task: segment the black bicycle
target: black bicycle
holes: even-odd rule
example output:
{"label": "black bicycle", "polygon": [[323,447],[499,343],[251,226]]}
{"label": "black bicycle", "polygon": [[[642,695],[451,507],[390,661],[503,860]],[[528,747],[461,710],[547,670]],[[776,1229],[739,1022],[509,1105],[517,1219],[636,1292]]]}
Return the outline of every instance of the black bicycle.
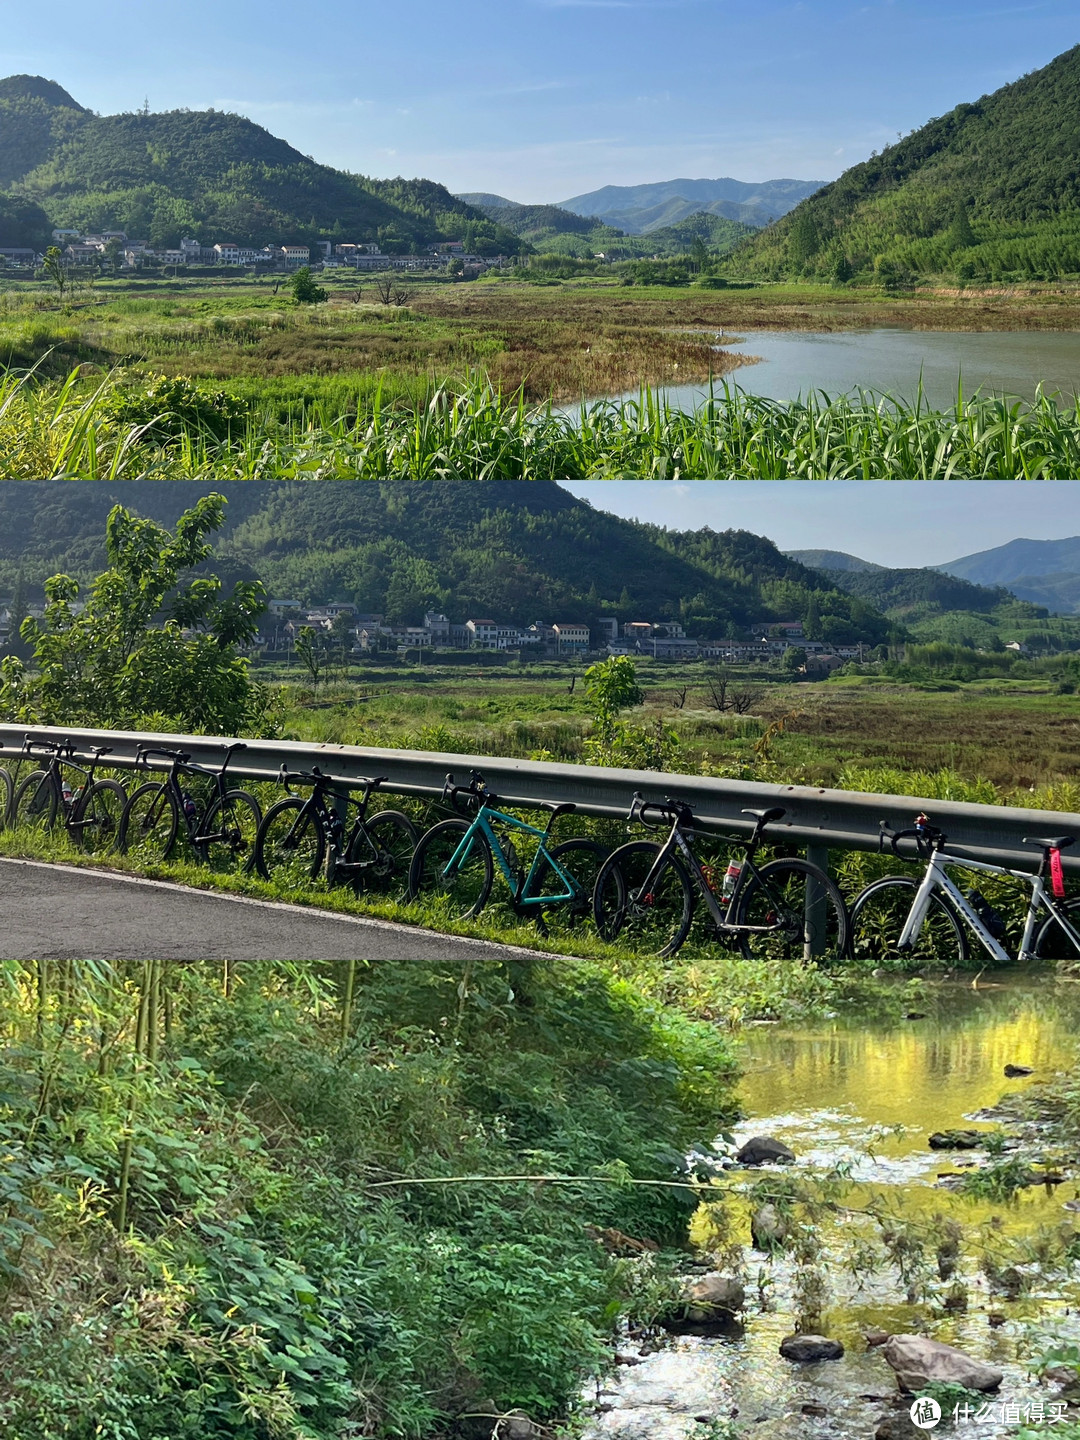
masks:
{"label": "black bicycle", "polygon": [[0,829],[4,828],[10,821],[14,791],[14,783],[10,772],[4,767],[0,766]]}
{"label": "black bicycle", "polygon": [[671,827],[665,842],[633,841],[614,851],[599,872],[593,896],[594,921],[603,940],[621,939],[637,950],[665,957],[673,955],[685,941],[693,920],[697,896],[703,898],[715,938],[747,955],[801,960],[845,953],[848,940],[848,915],[841,893],[828,875],[815,864],[800,858],[779,858],[758,866],[754,860],[768,825],[784,817],[783,808],[742,811],[756,821],[751,837],[742,843],[742,859],[732,857],[723,875],[697,858],[689,840],[694,832],[694,816],[689,804],[668,796],[663,803],[649,802],[639,793],[634,796],[628,819],[650,828]]}
{"label": "black bicycle", "polygon": [[[94,747],[86,763],[79,763],[72,743],[27,735],[18,759],[36,761],[40,764],[11,789],[7,818],[11,827],[51,832],[60,820],[75,844],[88,853],[106,853],[115,845],[127,796],[124,786],[113,778],[96,778],[96,771],[105,755],[111,754],[111,747]],[[79,777],[75,785],[71,783],[72,774]]]}
{"label": "black bicycle", "polygon": [[[245,790],[227,787],[227,767],[234,754],[248,748],[239,740],[224,747],[224,759],[219,769],[195,764],[188,753],[163,747],[138,747],[135,767],[149,768],[150,757],[166,759],[169,771],[163,780],[146,782],[132,793],[124,808],[120,824],[119,844],[122,852],[147,861],[167,859],[173,854],[183,821],[184,832],[198,860],[222,872],[250,868],[262,814],[257,800]],[[206,805],[181,785],[181,777],[204,777],[212,781]]]}
{"label": "black bicycle", "polygon": [[[288,772],[283,766],[279,776],[280,783],[309,785],[313,788],[307,799],[292,793],[267,809],[255,841],[255,865],[261,877],[295,887],[317,878],[325,866],[327,885],[350,884],[356,892],[385,890],[398,883],[403,891],[418,833],[409,818],[399,811],[382,810],[368,817],[370,798],[386,781],[387,776],[360,780],[362,793],[358,800],[349,794],[344,784],[313,768],[311,772]],[[356,811],[346,834],[346,820],[349,807]]]}

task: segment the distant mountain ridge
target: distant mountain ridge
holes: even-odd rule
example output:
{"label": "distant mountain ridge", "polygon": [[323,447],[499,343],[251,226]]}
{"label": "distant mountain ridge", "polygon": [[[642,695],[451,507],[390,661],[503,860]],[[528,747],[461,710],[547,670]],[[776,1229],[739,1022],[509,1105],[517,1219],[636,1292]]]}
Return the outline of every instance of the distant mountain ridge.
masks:
{"label": "distant mountain ridge", "polygon": [[786,214],[826,182],[782,179],[754,183],[725,178],[711,180],[684,178],[632,186],[609,186],[559,202],[561,208],[582,215],[593,216],[607,224],[631,234],[644,234],[676,223],[696,213],[714,214],[760,229]]}
{"label": "distant mountain ridge", "polygon": [[857,557],[846,552],[824,549],[807,549],[805,550],[783,550],[783,554],[805,566],[816,569],[824,569],[836,572],[868,572],[883,571],[889,568]]}
{"label": "distant mountain ridge", "polygon": [[99,117],[81,106],[58,83],[34,75],[0,78],[0,185],[11,193],[0,197],[0,244],[20,243],[15,234],[40,225],[40,213],[54,226],[85,231],[119,229],[158,248],[177,245],[185,234],[209,244],[221,241],[258,246],[329,239],[378,242],[387,253],[416,250],[439,240],[467,240],[475,250],[514,254],[529,247],[522,241],[431,180],[374,180],[320,165],[245,117],[220,111],[141,112]]}
{"label": "distant mountain ridge", "polygon": [[1006,586],[1019,598],[1060,613],[1080,614],[1080,535],[1057,540],[1041,540],[1017,539],[995,548],[963,557],[938,567],[943,572],[981,584]]}

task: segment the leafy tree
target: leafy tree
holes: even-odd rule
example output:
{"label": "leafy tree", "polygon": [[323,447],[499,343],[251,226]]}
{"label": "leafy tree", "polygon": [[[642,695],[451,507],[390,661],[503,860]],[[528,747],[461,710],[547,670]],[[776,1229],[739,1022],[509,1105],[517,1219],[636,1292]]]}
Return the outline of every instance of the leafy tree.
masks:
{"label": "leafy tree", "polygon": [[641,705],[644,700],[644,694],[637,682],[636,668],[631,656],[614,656],[589,667],[585,673],[585,692],[599,718],[614,717],[620,710]]}
{"label": "leafy tree", "polygon": [[226,598],[216,575],[187,578],[187,572],[204,565],[213,552],[207,537],[223,525],[225,500],[213,493],[182,514],[173,534],[153,520],[139,518],[118,504],[110,511],[106,529],[107,568],[94,582],[85,609],[77,610],[78,582],[61,573],[46,581],[46,610],[43,623],[29,617],[20,628],[23,639],[33,648],[33,670],[11,655],[0,666],[0,714],[34,723],[136,726],[144,716],[162,717],[187,729],[234,734],[263,718],[266,694],[251,682],[236,647],[254,638],[266,593],[258,581],[238,581]]}
{"label": "leafy tree", "polygon": [[947,233],[946,241],[949,252],[972,247],[977,243],[977,239],[972,229],[967,206],[964,201],[960,201],[957,205],[954,217]]}
{"label": "leafy tree", "polygon": [[807,655],[805,649],[798,647],[787,647],[782,657],[782,663],[784,670],[793,673],[798,673],[805,668],[807,661]]}
{"label": "leafy tree", "polygon": [[68,284],[68,273],[63,261],[62,252],[58,246],[52,245],[46,251],[43,258],[42,270],[46,280],[55,285],[62,301]]}
{"label": "leafy tree", "polygon": [[295,645],[296,655],[311,679],[313,688],[316,694],[327,664],[327,656],[325,647],[321,642],[321,638],[312,626],[306,625],[300,628]]}
{"label": "leafy tree", "polygon": [[290,287],[294,301],[298,304],[316,304],[325,302],[328,298],[328,292],[315,282],[311,269],[307,265],[295,270],[290,282]]}

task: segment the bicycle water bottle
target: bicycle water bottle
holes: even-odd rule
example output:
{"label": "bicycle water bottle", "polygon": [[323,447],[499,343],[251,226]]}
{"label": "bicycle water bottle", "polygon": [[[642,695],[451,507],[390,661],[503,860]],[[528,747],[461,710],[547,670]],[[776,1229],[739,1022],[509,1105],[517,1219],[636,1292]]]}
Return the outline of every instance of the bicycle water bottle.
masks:
{"label": "bicycle water bottle", "polygon": [[189,793],[183,793],[183,807],[185,819],[193,823],[197,816],[197,806],[195,801]]}
{"label": "bicycle water bottle", "polygon": [[728,865],[724,875],[720,899],[722,904],[729,903],[735,891],[742,869],[741,862],[733,860]]}
{"label": "bicycle water bottle", "polygon": [[70,806],[74,798],[74,794],[70,784],[66,779],[62,781],[61,791],[63,802],[65,806]]}

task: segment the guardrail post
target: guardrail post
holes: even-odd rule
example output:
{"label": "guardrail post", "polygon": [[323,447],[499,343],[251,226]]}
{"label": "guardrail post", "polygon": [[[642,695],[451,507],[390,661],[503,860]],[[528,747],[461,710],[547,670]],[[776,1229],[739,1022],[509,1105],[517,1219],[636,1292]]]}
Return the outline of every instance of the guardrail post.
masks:
{"label": "guardrail post", "polygon": [[[827,946],[827,937],[826,933],[828,920],[827,901],[824,887],[811,877],[808,881],[805,902],[805,914],[810,940],[804,947],[804,959],[810,960],[825,953]],[[829,848],[822,844],[809,844],[807,848],[806,859],[827,873],[829,864]]]}

